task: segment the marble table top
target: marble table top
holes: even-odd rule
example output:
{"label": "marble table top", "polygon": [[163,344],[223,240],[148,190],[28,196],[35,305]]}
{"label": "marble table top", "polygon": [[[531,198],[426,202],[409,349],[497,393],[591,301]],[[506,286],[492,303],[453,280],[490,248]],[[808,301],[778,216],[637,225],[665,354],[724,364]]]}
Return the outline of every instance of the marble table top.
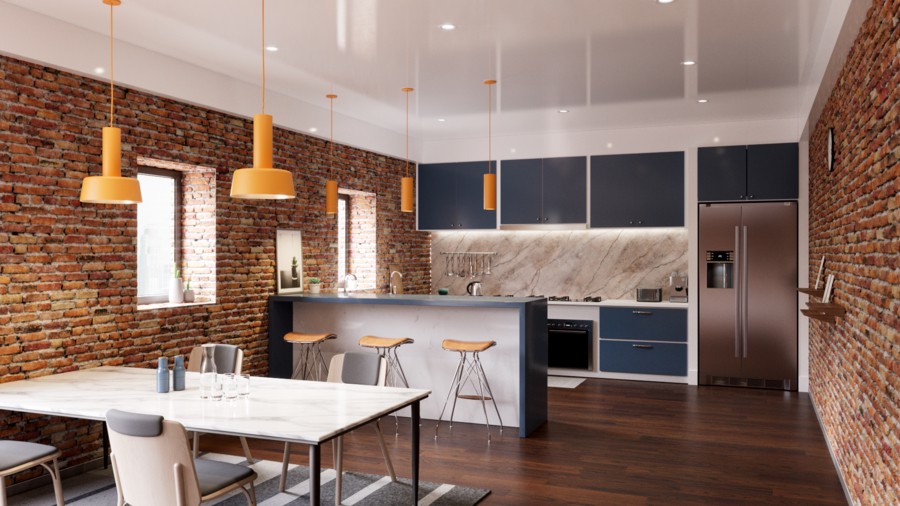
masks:
{"label": "marble table top", "polygon": [[105,366],[94,368],[0,384],[0,409],[97,420],[104,420],[106,411],[113,408],[122,410],[161,415],[168,419],[179,421],[189,430],[311,444],[318,444],[429,396],[431,391],[425,390],[366,386],[260,377],[252,377],[250,397],[227,401],[201,400],[199,396],[199,374],[187,372],[185,391],[156,394],[156,369]]}

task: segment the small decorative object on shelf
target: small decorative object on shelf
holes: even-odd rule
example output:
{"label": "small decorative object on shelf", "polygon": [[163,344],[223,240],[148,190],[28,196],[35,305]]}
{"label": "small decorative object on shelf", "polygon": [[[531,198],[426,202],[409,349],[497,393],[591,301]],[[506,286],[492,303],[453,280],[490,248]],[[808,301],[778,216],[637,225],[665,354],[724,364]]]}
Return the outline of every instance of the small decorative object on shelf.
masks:
{"label": "small decorative object on shelf", "polygon": [[298,261],[296,256],[293,256],[291,263],[291,276],[292,284],[291,286],[295,287],[299,287],[300,283],[298,275]]}
{"label": "small decorative object on shelf", "polygon": [[830,302],[831,298],[834,279],[834,275],[829,274],[826,279],[825,288],[822,296],[821,303],[826,304]]}
{"label": "small decorative object on shelf", "polygon": [[845,314],[845,310],[840,306],[830,302],[834,280],[834,275],[828,275],[826,279],[825,289],[798,288],[799,292],[809,295],[811,299],[816,298],[820,298],[821,302],[811,301],[807,302],[808,309],[802,309],[801,312],[805,316],[830,323],[834,323],[837,317],[841,317]]}
{"label": "small decorative object on shelf", "polygon": [[310,293],[320,293],[320,289],[321,283],[320,279],[315,277],[311,277],[308,281],[309,283],[309,287]]}
{"label": "small decorative object on shelf", "polygon": [[815,289],[819,289],[819,285],[824,265],[825,260],[825,256],[823,255],[820,262],[819,267],[816,278],[814,287]]}

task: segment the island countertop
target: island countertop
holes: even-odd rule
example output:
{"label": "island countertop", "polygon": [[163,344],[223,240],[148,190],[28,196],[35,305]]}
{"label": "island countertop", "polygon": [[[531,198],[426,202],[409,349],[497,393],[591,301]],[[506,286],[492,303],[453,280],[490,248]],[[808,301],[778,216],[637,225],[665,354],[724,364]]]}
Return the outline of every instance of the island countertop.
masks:
{"label": "island countertop", "polygon": [[[306,293],[270,296],[269,302],[269,376],[289,378],[300,353],[283,339],[286,332],[335,333],[339,338],[321,344],[326,359],[336,353],[361,350],[356,342],[364,335],[413,338],[415,342],[404,346],[399,351],[411,388],[427,386],[435,392],[446,392],[453,377],[459,355],[442,350],[442,339],[477,340],[494,340],[498,345],[481,356],[505,426],[518,428],[519,436],[524,438],[547,420],[547,299],[541,297],[464,296],[413,294],[381,294]],[[473,423],[484,423],[484,415],[479,402],[466,402],[457,407],[455,420]],[[422,418],[437,419],[444,400],[441,394],[422,404]]]}

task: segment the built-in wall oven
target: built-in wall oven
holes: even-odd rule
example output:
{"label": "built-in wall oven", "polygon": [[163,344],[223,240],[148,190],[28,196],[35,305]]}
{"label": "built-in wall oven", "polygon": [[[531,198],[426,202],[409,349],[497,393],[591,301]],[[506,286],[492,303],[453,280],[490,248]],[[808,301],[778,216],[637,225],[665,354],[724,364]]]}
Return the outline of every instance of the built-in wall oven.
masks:
{"label": "built-in wall oven", "polygon": [[552,368],[591,370],[591,346],[593,334],[593,320],[548,319],[548,365]]}

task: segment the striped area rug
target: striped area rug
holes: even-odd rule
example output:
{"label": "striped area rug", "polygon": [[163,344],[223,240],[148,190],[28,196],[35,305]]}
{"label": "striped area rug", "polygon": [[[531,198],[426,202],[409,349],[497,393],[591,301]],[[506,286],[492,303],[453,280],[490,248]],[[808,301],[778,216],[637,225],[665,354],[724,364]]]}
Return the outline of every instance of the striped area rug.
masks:
{"label": "striped area rug", "polygon": [[[251,466],[259,474],[255,486],[258,506],[295,506],[308,505],[309,471],[306,466],[292,465],[289,470],[286,493],[277,492],[282,463],[270,461],[259,461]],[[389,477],[349,472],[345,471],[343,483],[343,504],[365,506],[400,505],[409,504],[411,492],[409,480],[402,478],[397,482],[391,482]],[[64,480],[63,489],[67,506],[116,506],[116,490],[111,470],[95,470]],[[477,489],[448,484],[439,484],[420,481],[418,506],[464,506],[475,505],[491,492],[486,489]],[[50,485],[10,497],[10,506],[51,506],[55,503]],[[332,468],[321,473],[321,504],[326,505],[334,504],[334,481],[336,474]],[[248,503],[242,493],[236,492],[215,502],[205,503],[221,506],[244,506]],[[244,457],[207,453],[202,458],[245,464]]]}

